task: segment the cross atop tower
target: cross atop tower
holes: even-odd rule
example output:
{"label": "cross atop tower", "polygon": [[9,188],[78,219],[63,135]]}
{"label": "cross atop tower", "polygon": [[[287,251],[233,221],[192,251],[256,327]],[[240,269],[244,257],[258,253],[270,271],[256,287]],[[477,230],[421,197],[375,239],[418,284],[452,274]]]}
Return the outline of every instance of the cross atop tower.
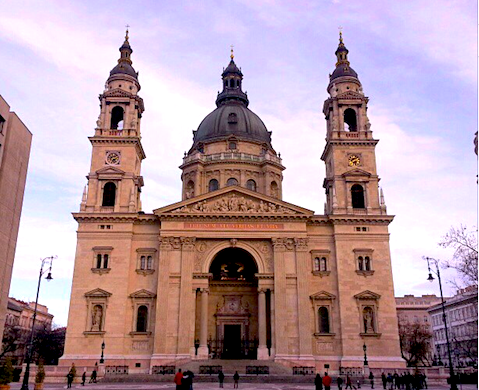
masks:
{"label": "cross atop tower", "polygon": [[230,48],[231,48],[231,52],[230,57],[232,61],[234,58],[234,52],[233,48],[234,50],[234,45],[231,45]]}

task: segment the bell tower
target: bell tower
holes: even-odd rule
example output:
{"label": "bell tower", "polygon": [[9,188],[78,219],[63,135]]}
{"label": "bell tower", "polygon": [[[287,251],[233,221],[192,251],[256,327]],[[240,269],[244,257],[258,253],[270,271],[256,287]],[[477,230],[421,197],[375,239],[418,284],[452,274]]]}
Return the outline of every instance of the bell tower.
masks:
{"label": "bell tower", "polygon": [[106,83],[104,92],[99,95],[100,105],[100,113],[96,124],[95,135],[89,138],[92,145],[92,155],[90,172],[87,177],[88,185],[84,191],[80,208],[80,212],[137,212],[141,210],[140,196],[143,179],[140,173],[142,160],[146,157],[141,144],[140,122],[144,108],[143,100],[138,94],[141,87],[138,81],[138,74],[132,66],[131,55],[133,51],[129,43],[128,29],[124,41],[119,50],[121,54],[117,64],[111,71]]}
{"label": "bell tower", "polygon": [[325,214],[366,214],[371,215],[386,214],[386,208],[383,195],[378,186],[379,179],[376,168],[375,147],[379,140],[373,139],[370,123],[367,114],[368,98],[364,95],[362,87],[357,74],[350,66],[348,58],[348,51],[343,42],[342,33],[340,33],[339,44],[335,53],[337,58],[335,71],[330,76],[330,82],[327,89],[330,97],[324,103],[323,110],[327,123],[326,145],[321,158],[326,163],[326,177],[323,185],[325,189],[327,201],[325,207]]}

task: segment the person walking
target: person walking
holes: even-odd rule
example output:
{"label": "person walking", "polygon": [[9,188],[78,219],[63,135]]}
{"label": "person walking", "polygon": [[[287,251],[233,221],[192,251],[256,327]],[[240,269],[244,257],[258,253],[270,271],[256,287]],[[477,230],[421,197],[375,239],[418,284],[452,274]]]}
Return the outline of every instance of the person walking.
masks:
{"label": "person walking", "polygon": [[73,373],[72,372],[71,370],[66,376],[67,378],[67,388],[71,388],[72,386],[73,381],[74,377]]}
{"label": "person walking", "polygon": [[326,390],[330,390],[331,385],[332,381],[332,378],[325,372],[325,373],[322,379],[323,385],[325,389]]}
{"label": "person walking", "polygon": [[238,388],[239,379],[240,377],[238,373],[238,371],[236,371],[233,377],[234,381],[234,388]]}
{"label": "person walking", "polygon": [[348,388],[352,390],[352,384],[351,379],[349,375],[347,375],[346,380],[346,385],[345,389],[349,389]]}
{"label": "person walking", "polygon": [[338,390],[342,390],[343,379],[340,376],[339,378],[338,376],[337,381]]}
{"label": "person walking", "polygon": [[91,374],[90,378],[89,383],[97,383],[97,373],[96,369],[94,369]]}
{"label": "person walking", "polygon": [[223,384],[225,375],[224,374],[222,371],[223,370],[220,370],[218,376],[219,384],[219,388],[223,388],[224,387]]}
{"label": "person walking", "polygon": [[381,375],[382,385],[383,383],[383,389],[386,390],[387,383],[387,379],[385,374],[384,371]]}
{"label": "person walking", "polygon": [[322,379],[319,373],[319,371],[316,375],[315,380],[315,390],[323,390],[323,384]]}
{"label": "person walking", "polygon": [[86,370],[85,370],[82,375],[82,386],[85,386],[86,378]]}
{"label": "person walking", "polygon": [[193,390],[193,381],[194,375],[192,371],[188,370],[184,372],[183,381],[182,379],[183,389],[186,390]]}
{"label": "person walking", "polygon": [[183,375],[180,368],[178,371],[175,376],[174,378],[174,382],[176,385],[176,390],[182,390],[182,385]]}
{"label": "person walking", "polygon": [[374,376],[372,372],[372,370],[369,375],[370,385],[371,383],[371,389],[374,389]]}

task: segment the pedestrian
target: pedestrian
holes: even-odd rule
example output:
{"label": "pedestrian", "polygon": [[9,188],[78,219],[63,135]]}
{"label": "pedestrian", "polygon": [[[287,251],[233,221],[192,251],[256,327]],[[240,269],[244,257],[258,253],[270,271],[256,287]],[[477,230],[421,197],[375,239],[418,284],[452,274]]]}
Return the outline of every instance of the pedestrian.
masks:
{"label": "pedestrian", "polygon": [[369,375],[370,385],[371,383],[371,389],[374,389],[374,376],[372,372],[372,370]]}
{"label": "pedestrian", "polygon": [[423,387],[426,389],[428,389],[427,382],[427,378],[426,374],[424,374],[422,375],[422,379]]}
{"label": "pedestrian", "polygon": [[222,371],[223,370],[220,370],[218,376],[219,384],[219,388],[223,388],[224,387],[223,384],[225,375],[224,374]]}
{"label": "pedestrian", "polygon": [[382,385],[383,383],[383,389],[386,390],[387,383],[387,379],[385,374],[384,371],[381,375]]}
{"label": "pedestrian", "polygon": [[325,390],[330,390],[332,379],[327,373],[326,371],[322,379]]}
{"label": "pedestrian", "polygon": [[181,371],[181,369],[179,369],[174,378],[174,382],[176,385],[176,390],[182,390],[182,383],[183,375]]}
{"label": "pedestrian", "polygon": [[238,371],[236,371],[233,377],[234,381],[234,388],[238,388],[238,384],[240,376],[239,377]]}
{"label": "pedestrian", "polygon": [[86,376],[86,370],[85,370],[82,375],[82,386],[85,386]]}
{"label": "pedestrian", "polygon": [[351,379],[349,375],[347,375],[346,380],[346,385],[345,389],[349,389],[348,388],[352,390],[352,386]]}
{"label": "pedestrian", "polygon": [[339,378],[338,376],[337,381],[338,390],[342,390],[343,379],[340,376]]}
{"label": "pedestrian", "polygon": [[192,371],[188,370],[184,372],[184,376],[182,381],[183,387],[184,390],[193,390],[193,381],[194,375]]}
{"label": "pedestrian", "polygon": [[319,371],[316,375],[315,380],[315,390],[323,390],[323,386],[322,379],[319,373]]}
{"label": "pedestrian", "polygon": [[67,379],[67,388],[71,388],[72,386],[72,384],[74,377],[73,373],[71,371],[66,375]]}
{"label": "pedestrian", "polygon": [[360,389],[361,388],[361,384],[359,378],[357,381],[357,389]]}
{"label": "pedestrian", "polygon": [[96,369],[93,369],[93,370],[90,377],[89,383],[97,383],[97,373]]}
{"label": "pedestrian", "polygon": [[393,390],[393,378],[391,374],[389,373],[388,372],[387,379],[388,384],[389,382],[390,390]]}

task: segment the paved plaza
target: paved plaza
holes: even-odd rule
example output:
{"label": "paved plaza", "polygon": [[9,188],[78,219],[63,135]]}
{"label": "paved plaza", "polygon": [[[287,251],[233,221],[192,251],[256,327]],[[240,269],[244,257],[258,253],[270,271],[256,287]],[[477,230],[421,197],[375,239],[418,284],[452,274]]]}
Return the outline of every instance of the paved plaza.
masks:
{"label": "paved plaza", "polygon": [[[136,384],[128,383],[104,384],[98,383],[96,384],[88,384],[84,387],[79,384],[73,384],[72,389],[108,390],[159,390],[174,390],[176,386],[172,383],[140,383]],[[272,383],[240,383],[239,389],[246,390],[313,390],[315,385],[300,383],[296,384],[292,383],[280,383],[276,384]],[[196,383],[193,390],[209,390],[218,389],[218,383]],[[46,384],[44,389],[53,390],[66,389],[66,384]],[[477,390],[477,385],[459,385],[458,390]],[[448,390],[450,386],[429,386],[427,390]],[[22,384],[16,383],[11,385],[12,390],[19,390]],[[224,383],[224,389],[233,389],[233,383]],[[362,390],[369,390],[371,387],[363,387]],[[337,390],[337,386],[333,386],[331,390]],[[382,387],[374,387],[378,390],[382,390]],[[33,383],[29,388],[33,390]]]}

